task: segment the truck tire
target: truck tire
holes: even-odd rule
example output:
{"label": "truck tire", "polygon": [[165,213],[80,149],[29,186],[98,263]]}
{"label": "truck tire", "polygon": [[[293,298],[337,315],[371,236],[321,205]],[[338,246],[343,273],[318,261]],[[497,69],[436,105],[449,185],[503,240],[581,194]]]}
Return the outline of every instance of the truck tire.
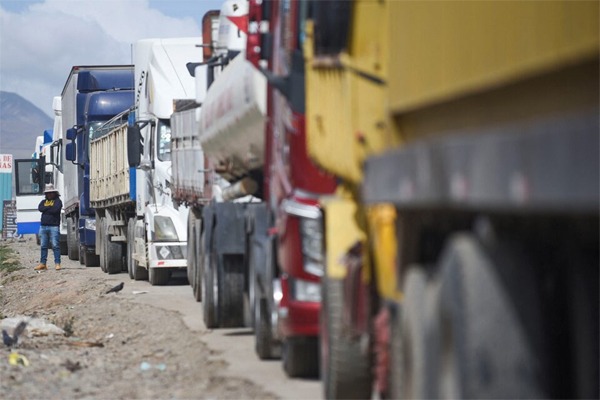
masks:
{"label": "truck tire", "polygon": [[188,244],[195,247],[195,263],[194,268],[195,270],[193,274],[194,279],[193,290],[194,297],[198,302],[202,302],[202,282],[204,274],[203,266],[204,258],[203,246],[204,238],[204,232],[200,233],[200,227],[198,223],[194,228],[195,233],[194,236],[194,241]]}
{"label": "truck tire", "polygon": [[326,276],[322,280],[323,301],[321,310],[320,329],[320,346],[321,376],[324,392],[324,397],[328,399],[358,399],[371,398],[371,365],[369,352],[362,352],[359,339],[352,338],[343,329],[343,281],[330,279]]}
{"label": "truck tire", "polygon": [[74,222],[72,218],[67,218],[67,236],[68,258],[71,260],[79,260],[79,243],[77,235],[77,231],[76,231],[74,226]]}
{"label": "truck tire", "polygon": [[404,299],[402,305],[401,313],[390,313],[391,321],[390,391],[391,398],[431,398],[432,394],[427,390],[432,377],[427,375],[429,357],[427,353],[428,348],[426,334],[425,314],[427,281],[427,277],[423,268],[418,265],[408,266],[403,286]]}
{"label": "truck tire", "polygon": [[206,327],[210,329],[217,328],[219,324],[218,317],[218,306],[217,299],[218,289],[216,268],[216,255],[207,256],[205,258],[205,262],[204,275],[202,283],[202,293],[203,317]]}
{"label": "truck tire", "polygon": [[68,244],[66,240],[62,241],[60,241],[60,254],[63,255],[67,255],[68,257]]}
{"label": "truck tire", "polygon": [[223,255],[218,266],[218,283],[219,287],[218,294],[218,303],[219,325],[223,328],[227,328],[244,327],[244,287],[245,279],[243,259],[243,255]]}
{"label": "truck tire", "polygon": [[195,285],[196,281],[194,276],[195,270],[196,257],[195,236],[195,219],[193,211],[188,212],[187,231],[187,236],[188,240],[187,253],[186,257],[187,259],[187,276],[189,284],[192,286],[193,291],[195,291]]}
{"label": "truck tire", "polygon": [[119,274],[122,270],[122,245],[116,242],[112,242],[110,236],[108,236],[108,223],[106,218],[103,218],[103,237],[104,251],[105,269],[108,274]]}
{"label": "truck tire", "polygon": [[134,279],[135,260],[134,261],[133,256],[135,241],[134,233],[135,227],[135,221],[133,218],[129,218],[127,226],[127,241],[126,245],[127,257],[126,261],[127,267],[127,271],[130,279]]}
{"label": "truck tire", "polygon": [[434,397],[477,398],[547,398],[549,394],[545,389],[544,379],[548,376],[543,369],[547,364],[542,358],[541,349],[537,349],[542,337],[541,311],[536,280],[532,269],[516,249],[505,245],[484,248],[471,234],[458,234],[450,239],[440,259],[440,296],[437,309],[438,313],[437,324],[431,331],[438,334],[434,365],[438,365],[437,378],[427,384],[438,390]]}
{"label": "truck tire", "polygon": [[99,266],[99,256],[95,254],[95,249],[91,251],[85,251],[85,256],[84,265],[87,267],[95,267]]}
{"label": "truck tire", "polygon": [[163,268],[149,268],[149,281],[152,286],[162,286],[168,283],[170,277],[170,273],[169,269]]}
{"label": "truck tire", "polygon": [[299,377],[307,378],[318,377],[319,372],[318,337],[292,337],[284,339],[282,357],[283,364],[283,368],[287,375],[292,378]]}
{"label": "truck tire", "polygon": [[271,317],[269,312],[267,299],[256,298],[254,306],[255,308],[255,350],[258,356],[262,360],[281,358],[281,345],[275,342],[272,336]]}
{"label": "truck tire", "polygon": [[137,281],[146,281],[149,279],[148,275],[148,270],[144,267],[138,265],[137,261],[134,261],[134,280]]}
{"label": "truck tire", "polygon": [[103,229],[104,223],[104,217],[97,216],[96,225],[96,243],[99,247],[99,263],[101,271],[106,272],[106,263],[105,252],[104,250],[105,246],[104,241],[106,240]]}

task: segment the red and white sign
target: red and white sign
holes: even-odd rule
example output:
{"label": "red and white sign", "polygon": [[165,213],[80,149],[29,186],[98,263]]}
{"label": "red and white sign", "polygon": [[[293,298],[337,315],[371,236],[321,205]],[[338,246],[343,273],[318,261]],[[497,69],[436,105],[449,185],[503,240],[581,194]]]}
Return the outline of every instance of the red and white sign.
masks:
{"label": "red and white sign", "polygon": [[13,167],[13,158],[12,154],[0,154],[0,173],[12,173]]}

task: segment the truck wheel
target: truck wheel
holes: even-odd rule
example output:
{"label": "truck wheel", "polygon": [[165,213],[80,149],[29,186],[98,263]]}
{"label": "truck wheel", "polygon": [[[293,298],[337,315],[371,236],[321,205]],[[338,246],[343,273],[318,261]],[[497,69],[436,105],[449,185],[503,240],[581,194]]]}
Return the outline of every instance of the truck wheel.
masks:
{"label": "truck wheel", "polygon": [[187,231],[188,244],[187,249],[187,276],[189,284],[192,286],[193,291],[195,291],[195,282],[196,282],[194,278],[196,258],[196,248],[194,244],[195,242],[195,219],[193,211],[188,212]]}
{"label": "truck wheel", "polygon": [[127,226],[127,241],[126,245],[127,253],[127,258],[126,262],[127,266],[127,271],[130,279],[134,280],[134,275],[135,263],[133,257],[134,248],[135,240],[134,233],[135,225],[135,221],[133,218],[129,218]]}
{"label": "truck wheel", "polygon": [[147,269],[143,267],[138,265],[137,261],[134,261],[134,273],[133,273],[135,282],[136,281],[145,281],[149,279],[148,276],[148,271]]}
{"label": "truck wheel", "polygon": [[427,278],[424,269],[418,265],[408,266],[408,271],[404,280],[403,288],[404,298],[402,305],[401,312],[391,313],[391,323],[390,393],[392,398],[431,398],[432,396],[427,390],[432,377],[427,376],[427,363],[428,359],[425,320]]}
{"label": "truck wheel", "polygon": [[440,259],[440,274],[441,284],[437,323],[431,332],[438,332],[439,337],[434,362],[438,367],[437,379],[427,383],[437,390],[433,397],[476,398],[548,398],[542,380],[548,375],[542,370],[547,363],[541,357],[540,349],[534,348],[541,343],[542,334],[541,311],[535,277],[532,270],[515,249],[504,245],[485,249],[472,235],[460,234],[451,238]]}
{"label": "truck wheel", "polygon": [[254,302],[255,322],[255,350],[258,356],[261,360],[274,359],[279,358],[281,354],[281,345],[273,340],[272,333],[270,311],[269,313],[267,299],[262,299],[257,297]]}
{"label": "truck wheel", "polygon": [[245,278],[243,260],[243,256],[234,255],[236,256],[223,256],[218,269],[219,276],[218,281],[219,286],[218,295],[219,317],[220,327],[225,328],[244,327],[244,280]]}
{"label": "truck wheel", "polygon": [[67,236],[68,258],[71,260],[79,260],[79,245],[77,236],[77,232],[74,226],[74,222],[72,218],[67,218]]}
{"label": "truck wheel", "polygon": [[62,241],[60,241],[60,254],[63,255],[67,255],[68,257],[68,244],[66,240]]}
{"label": "truck wheel", "polygon": [[187,244],[195,247],[195,260],[193,276],[194,280],[193,289],[193,293],[196,301],[201,302],[202,300],[202,279],[204,274],[203,267],[203,263],[204,259],[203,252],[204,233],[199,233],[199,226],[195,226],[194,229],[195,232],[194,237],[194,241]]}
{"label": "truck wheel", "polygon": [[284,370],[289,377],[318,377],[319,372],[318,353],[318,337],[304,337],[294,338],[286,338],[283,343],[283,351],[282,357]]}
{"label": "truck wheel", "polygon": [[321,376],[323,383],[324,397],[328,399],[356,399],[371,398],[371,372],[370,353],[361,351],[360,341],[350,337],[343,327],[343,282],[339,280],[334,280],[324,277],[322,281],[323,301],[321,310],[320,327],[321,331],[320,343]]}
{"label": "truck wheel", "polygon": [[110,236],[108,236],[108,223],[106,218],[103,218],[103,232],[104,236],[103,239],[104,249],[105,269],[108,274],[119,274],[122,270],[122,245],[119,243],[111,241]]}
{"label": "truck wheel", "polygon": [[99,247],[99,263],[101,271],[106,272],[106,261],[104,248],[105,248],[104,242],[106,238],[105,237],[103,229],[104,223],[104,217],[97,217],[96,224],[96,243]]}
{"label": "truck wheel", "polygon": [[149,268],[149,281],[152,286],[159,286],[166,285],[168,282],[170,277],[170,273],[169,269],[163,268]]}
{"label": "truck wheel", "polygon": [[86,267],[95,267],[99,266],[99,256],[95,254],[95,250],[91,250],[93,251],[86,251],[85,254],[85,258],[84,263]]}
{"label": "truck wheel", "polygon": [[[254,232],[248,238],[248,255],[247,253],[248,261],[248,290],[247,299],[250,315],[246,317],[248,326],[256,331],[261,328],[257,328],[259,311],[257,308],[258,299],[256,293],[257,280],[256,271],[256,251],[254,248]],[[261,359],[263,359],[260,355],[257,348],[257,353]],[[257,342],[258,344],[258,337]]]}
{"label": "truck wheel", "polygon": [[208,256],[205,257],[205,262],[204,275],[202,285],[202,293],[203,317],[206,327],[210,329],[217,328],[218,326],[218,309],[217,298],[218,289],[216,267],[216,255]]}

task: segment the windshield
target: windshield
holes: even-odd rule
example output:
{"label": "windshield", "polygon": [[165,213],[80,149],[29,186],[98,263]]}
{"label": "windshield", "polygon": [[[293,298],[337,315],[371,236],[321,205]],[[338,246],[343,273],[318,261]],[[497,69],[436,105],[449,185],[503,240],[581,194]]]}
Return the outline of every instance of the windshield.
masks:
{"label": "windshield", "polygon": [[90,145],[91,141],[97,137],[98,128],[102,125],[103,125],[105,121],[93,121],[89,123],[88,124],[88,139],[86,145],[86,157],[85,155],[86,160],[84,161],[89,161]]}
{"label": "windshield", "polygon": [[104,121],[93,121],[88,124],[88,132],[89,142],[91,142],[91,140],[96,139],[98,136],[98,128],[106,122]]}
{"label": "windshield", "polygon": [[171,161],[171,135],[170,120],[159,120],[157,127],[157,137],[158,147],[157,156],[159,160],[164,161]]}

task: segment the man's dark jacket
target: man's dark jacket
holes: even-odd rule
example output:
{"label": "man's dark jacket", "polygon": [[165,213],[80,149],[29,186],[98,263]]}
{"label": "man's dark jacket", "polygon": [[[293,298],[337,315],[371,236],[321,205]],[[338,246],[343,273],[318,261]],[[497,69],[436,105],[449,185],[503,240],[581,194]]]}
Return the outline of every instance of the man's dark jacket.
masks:
{"label": "man's dark jacket", "polygon": [[40,202],[38,209],[42,214],[41,219],[41,226],[59,226],[62,206],[61,200],[57,196],[54,200],[45,199]]}

